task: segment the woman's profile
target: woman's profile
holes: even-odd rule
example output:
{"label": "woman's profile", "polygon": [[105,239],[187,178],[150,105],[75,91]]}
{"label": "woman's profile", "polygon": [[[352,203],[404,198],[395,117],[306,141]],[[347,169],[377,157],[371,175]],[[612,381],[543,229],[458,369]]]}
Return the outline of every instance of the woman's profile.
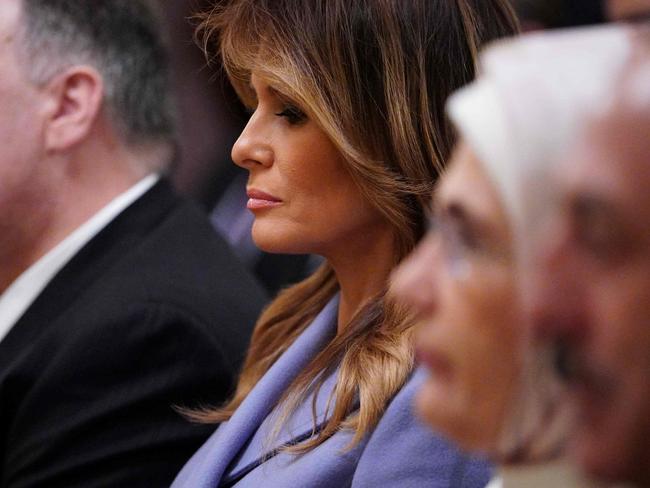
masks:
{"label": "woman's profile", "polygon": [[610,26],[522,36],[486,49],[481,56],[481,77],[449,98],[448,112],[462,139],[433,195],[433,225],[412,256],[404,260],[393,276],[393,290],[420,318],[417,344],[419,355],[431,373],[417,396],[418,412],[427,423],[466,449],[481,452],[500,466],[488,488],[592,487],[565,456],[573,415],[561,377],[562,358],[532,338],[525,294],[530,292],[526,268],[532,265],[541,234],[549,232],[544,215],[556,205],[557,174],[566,174],[566,152],[581,133],[590,113],[600,113],[607,104],[632,49],[627,27]]}
{"label": "woman's profile", "polygon": [[397,0],[235,0],[216,6],[204,15],[198,32],[208,52],[221,57],[230,80],[252,116],[232,151],[233,161],[249,171],[248,207],[254,214],[253,238],[258,246],[269,252],[320,254],[326,261],[310,278],[280,293],[259,318],[233,399],[223,407],[194,414],[201,421],[224,422],[179,475],[173,486],[404,486],[437,483],[455,486],[483,486],[487,479],[486,466],[463,455],[441,438],[430,435],[411,416],[411,398],[422,378],[414,370],[412,335],[414,320],[404,308],[385,293],[391,270],[411,251],[424,232],[429,195],[454,143],[454,133],[443,112],[447,95],[474,78],[476,54],[483,43],[516,32],[516,21],[506,0],[407,1]]}

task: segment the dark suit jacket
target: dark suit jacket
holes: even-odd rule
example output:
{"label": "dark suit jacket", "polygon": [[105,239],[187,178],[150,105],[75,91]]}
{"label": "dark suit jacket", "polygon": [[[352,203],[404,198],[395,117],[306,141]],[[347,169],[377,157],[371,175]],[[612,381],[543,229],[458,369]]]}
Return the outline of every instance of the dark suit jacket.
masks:
{"label": "dark suit jacket", "polygon": [[127,209],[89,243],[57,275],[0,344],[0,488],[47,487],[168,487],[179,469],[212,432],[215,426],[191,425],[171,407],[176,406],[194,407],[222,402],[230,393],[253,326],[265,299],[260,287],[245,271],[199,210],[175,196],[167,183],[162,181]]}

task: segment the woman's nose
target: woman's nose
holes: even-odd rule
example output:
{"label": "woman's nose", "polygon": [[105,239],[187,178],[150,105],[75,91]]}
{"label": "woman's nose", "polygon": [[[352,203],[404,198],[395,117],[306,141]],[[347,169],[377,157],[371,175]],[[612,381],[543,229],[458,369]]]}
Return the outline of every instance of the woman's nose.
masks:
{"label": "woman's nose", "polygon": [[439,268],[436,264],[437,246],[430,235],[423,240],[410,256],[403,261],[393,274],[391,278],[391,292],[400,300],[412,308],[414,312],[420,315],[431,313],[437,302],[437,295],[436,274]]}
{"label": "woman's nose", "polygon": [[246,169],[251,170],[257,167],[269,167],[273,164],[274,154],[268,137],[265,130],[263,121],[254,113],[232,148],[231,156],[234,163],[239,166]]}

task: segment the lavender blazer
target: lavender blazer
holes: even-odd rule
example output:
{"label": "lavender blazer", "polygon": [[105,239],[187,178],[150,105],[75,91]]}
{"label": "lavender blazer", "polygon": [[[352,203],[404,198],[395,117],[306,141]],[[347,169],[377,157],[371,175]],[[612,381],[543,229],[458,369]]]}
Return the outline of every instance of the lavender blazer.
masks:
{"label": "lavender blazer", "polygon": [[[413,396],[424,379],[425,373],[420,370],[415,371],[408,382],[392,400],[377,426],[353,450],[346,450],[353,433],[341,431],[316,448],[301,456],[277,451],[279,446],[309,438],[313,427],[311,400],[304,402],[269,444],[269,433],[275,428],[273,409],[283,392],[295,377],[335,334],[338,296],[326,306],[305,331],[276,362],[258,383],[228,422],[223,423],[180,472],[171,488],[213,488],[234,486],[238,488],[367,487],[485,487],[491,474],[486,463],[468,457],[442,438],[432,433],[414,418],[411,409]],[[336,373],[326,380],[317,397],[317,422],[323,422],[329,396],[335,385]]]}

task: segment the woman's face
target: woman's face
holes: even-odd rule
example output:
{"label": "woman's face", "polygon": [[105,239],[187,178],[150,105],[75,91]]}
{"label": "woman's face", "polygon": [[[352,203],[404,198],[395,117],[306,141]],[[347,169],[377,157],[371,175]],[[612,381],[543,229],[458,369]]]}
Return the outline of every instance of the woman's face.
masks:
{"label": "woman's face", "polygon": [[394,275],[393,288],[400,298],[413,307],[420,321],[417,344],[419,357],[431,375],[417,397],[417,408],[421,416],[437,429],[444,432],[466,448],[487,450],[494,449],[500,427],[513,393],[521,363],[519,307],[515,289],[509,225],[496,193],[483,169],[469,148],[461,146],[454,156],[449,169],[434,196],[434,211],[431,230],[412,255],[403,262]]}
{"label": "woman's face", "polygon": [[363,240],[372,239],[377,232],[386,232],[387,225],[378,212],[363,197],[347,171],[343,157],[321,128],[304,113],[302,109],[262,78],[253,73],[250,85],[256,95],[257,105],[247,125],[232,149],[233,161],[250,172],[247,188],[248,207],[254,214],[253,238],[259,247],[269,252],[290,253],[315,253],[327,256],[346,246],[363,246]]}

